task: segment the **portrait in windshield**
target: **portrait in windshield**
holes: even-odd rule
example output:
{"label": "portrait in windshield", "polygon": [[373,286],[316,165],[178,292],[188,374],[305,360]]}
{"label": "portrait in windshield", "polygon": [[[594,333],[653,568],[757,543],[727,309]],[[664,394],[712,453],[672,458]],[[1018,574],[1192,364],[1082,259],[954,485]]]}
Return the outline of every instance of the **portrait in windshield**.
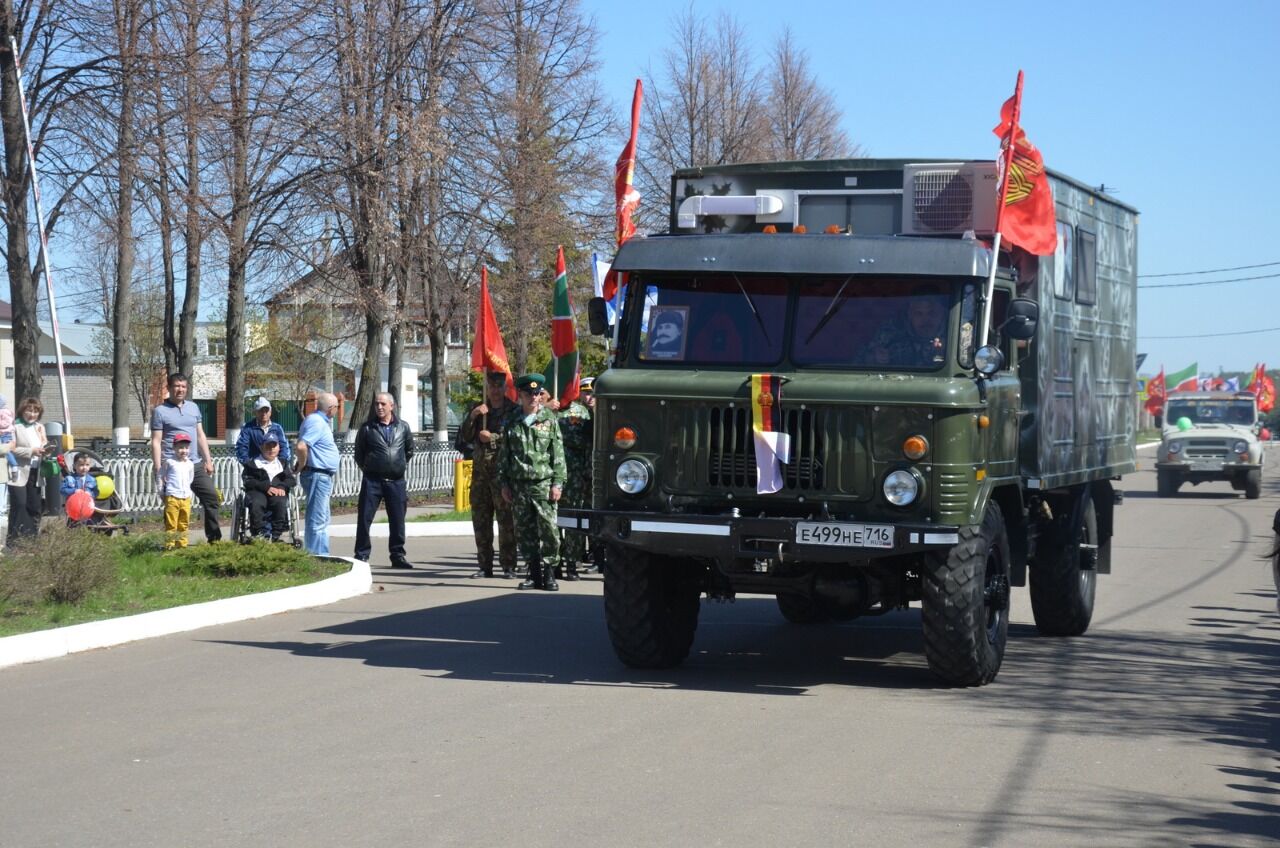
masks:
{"label": "portrait in windshield", "polygon": [[781,359],[787,310],[788,288],[785,278],[761,275],[720,274],[656,277],[646,281],[640,332],[639,357],[646,362],[683,362],[699,364],[751,365],[776,363]]}

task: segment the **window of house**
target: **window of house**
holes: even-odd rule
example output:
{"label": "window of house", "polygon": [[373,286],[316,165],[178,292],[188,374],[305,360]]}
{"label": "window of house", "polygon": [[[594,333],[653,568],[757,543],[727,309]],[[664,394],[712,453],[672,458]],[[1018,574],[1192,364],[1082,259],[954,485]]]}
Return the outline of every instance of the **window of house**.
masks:
{"label": "window of house", "polygon": [[225,357],[227,350],[226,341],[225,337],[217,336],[209,336],[207,339],[207,345],[208,355],[212,357]]}
{"label": "window of house", "polygon": [[1070,300],[1073,296],[1075,267],[1073,235],[1073,228],[1069,223],[1057,222],[1058,243],[1054,253],[1053,274],[1053,281],[1054,293],[1056,297]]}
{"label": "window of house", "polygon": [[1078,243],[1076,247],[1076,300],[1083,304],[1093,304],[1097,303],[1096,282],[1096,234],[1081,229],[1078,234]]}
{"label": "window of house", "polygon": [[408,346],[421,347],[425,347],[429,345],[429,336],[426,326],[421,324],[410,324],[407,331],[406,337]]}
{"label": "window of house", "polygon": [[466,342],[466,334],[465,329],[462,325],[454,324],[449,329],[447,343],[454,346],[463,346]]}

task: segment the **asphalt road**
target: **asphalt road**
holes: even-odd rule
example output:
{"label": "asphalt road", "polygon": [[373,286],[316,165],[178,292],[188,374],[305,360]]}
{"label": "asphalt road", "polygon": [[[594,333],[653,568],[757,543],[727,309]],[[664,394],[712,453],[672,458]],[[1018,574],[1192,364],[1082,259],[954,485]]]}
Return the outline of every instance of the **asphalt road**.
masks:
{"label": "asphalt road", "polygon": [[598,577],[556,593],[518,593],[501,581],[470,581],[472,549],[468,540],[419,540],[410,549],[420,568],[408,573],[379,570],[374,593],[347,602],[0,671],[0,846],[682,846],[686,845],[1069,846],[1264,845],[1280,839],[1280,624],[1268,567],[1260,558],[1280,495],[1275,463],[1261,501],[1247,501],[1224,484],[1201,485],[1171,500],[1156,499],[1151,472],[1126,477],[1111,576],[1100,578],[1098,607],[1088,635],[1067,641],[1036,636],[1025,590],[1018,590],[1005,665],[994,685],[959,691],[937,686],[924,665],[918,611],[811,629],[784,623],[771,598],[744,597],[731,605],[705,604],[693,655],[681,670],[640,673],[619,666],[605,638]]}

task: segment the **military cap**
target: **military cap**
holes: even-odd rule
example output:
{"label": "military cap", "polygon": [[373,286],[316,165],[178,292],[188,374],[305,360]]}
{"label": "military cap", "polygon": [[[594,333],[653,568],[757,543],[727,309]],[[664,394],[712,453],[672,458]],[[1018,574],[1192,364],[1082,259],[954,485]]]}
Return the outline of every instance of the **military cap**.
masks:
{"label": "military cap", "polygon": [[518,390],[525,390],[535,392],[543,388],[545,381],[544,375],[539,373],[531,373],[520,376],[516,381],[516,386]]}
{"label": "military cap", "polygon": [[579,386],[580,391],[588,392],[587,391],[593,392],[594,381],[594,377],[584,377],[580,379]]}

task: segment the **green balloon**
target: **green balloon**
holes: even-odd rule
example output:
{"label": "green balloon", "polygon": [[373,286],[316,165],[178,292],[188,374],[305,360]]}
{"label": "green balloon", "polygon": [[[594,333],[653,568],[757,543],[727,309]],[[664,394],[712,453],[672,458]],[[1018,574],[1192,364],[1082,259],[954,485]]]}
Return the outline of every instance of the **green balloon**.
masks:
{"label": "green balloon", "polygon": [[1179,431],[1186,431],[1193,428],[1193,422],[1187,417],[1181,417],[1176,421],[1176,426]]}

